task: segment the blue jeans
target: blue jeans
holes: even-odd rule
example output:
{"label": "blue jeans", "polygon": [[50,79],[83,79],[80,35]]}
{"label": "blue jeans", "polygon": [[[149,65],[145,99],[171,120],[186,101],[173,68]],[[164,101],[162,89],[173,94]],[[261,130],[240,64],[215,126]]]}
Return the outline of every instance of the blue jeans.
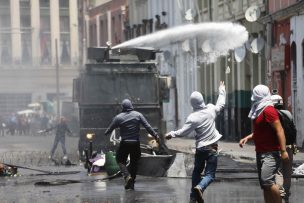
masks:
{"label": "blue jeans", "polygon": [[51,150],[51,155],[53,158],[56,149],[59,142],[61,143],[62,150],[65,156],[67,155],[67,152],[65,144],[65,136],[60,134],[57,135],[56,133],[55,138],[52,149]]}
{"label": "blue jeans", "polygon": [[[210,147],[201,147],[203,148],[196,149],[195,159],[193,172],[192,175],[192,185],[190,197],[194,199],[196,199],[196,197],[193,188],[198,185],[202,188],[202,192],[203,191],[207,188],[210,183],[214,181],[215,177],[215,173],[217,168],[217,163],[218,157],[217,150],[213,149],[210,149]],[[202,174],[203,170],[204,172],[203,177]]]}

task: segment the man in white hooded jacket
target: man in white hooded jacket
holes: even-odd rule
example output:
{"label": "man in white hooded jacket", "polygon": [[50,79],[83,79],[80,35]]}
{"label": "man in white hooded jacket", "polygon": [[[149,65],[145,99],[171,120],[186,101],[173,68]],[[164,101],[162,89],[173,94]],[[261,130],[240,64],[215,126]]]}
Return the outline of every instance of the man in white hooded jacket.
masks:
{"label": "man in white hooded jacket", "polygon": [[[214,179],[217,166],[217,142],[222,136],[215,127],[215,121],[216,117],[220,111],[224,108],[226,96],[226,92],[224,82],[222,80],[219,87],[219,94],[216,105],[210,104],[205,105],[204,100],[202,94],[196,91],[191,94],[190,98],[190,102],[193,108],[193,112],[188,116],[184,125],[182,128],[176,131],[172,131],[166,134],[166,139],[170,139],[175,137],[179,137],[186,136],[195,130],[196,147],[196,151],[195,158],[194,167],[192,175],[192,186],[190,196],[190,202],[204,202],[203,197],[203,192]],[[201,173],[204,171],[203,177],[201,177]]]}

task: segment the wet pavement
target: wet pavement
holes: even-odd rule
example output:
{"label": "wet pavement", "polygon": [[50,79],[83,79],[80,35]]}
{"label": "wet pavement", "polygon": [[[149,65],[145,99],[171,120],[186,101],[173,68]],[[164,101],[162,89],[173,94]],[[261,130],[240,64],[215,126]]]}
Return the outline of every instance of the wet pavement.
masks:
{"label": "wet pavement", "polygon": [[[189,201],[189,189],[191,186],[191,179],[187,178],[147,177],[139,176],[136,183],[134,191],[125,191],[123,187],[123,179],[119,177],[112,180],[101,180],[107,176],[104,174],[96,176],[88,176],[82,167],[56,167],[55,170],[75,171],[80,170],[81,172],[76,174],[60,176],[54,175],[34,175],[22,170],[19,172],[25,175],[18,177],[8,177],[0,179],[0,192],[1,202],[6,203],[29,203],[42,202],[51,203],[55,202],[64,203],[131,203],[137,202],[154,203],[185,203]],[[226,202],[249,203],[256,203],[263,202],[262,193],[260,189],[256,178],[256,174],[249,174],[251,178],[245,178],[248,174],[222,173],[218,173],[216,181],[209,186],[205,193],[205,202],[220,203]],[[292,179],[292,196],[289,202],[302,202],[304,195],[304,179]],[[48,185],[35,185],[35,183],[42,183],[40,182],[51,183]]]}
{"label": "wet pavement", "polygon": [[[0,155],[1,161],[9,162],[42,170],[54,172],[53,174],[58,174],[58,172],[66,172],[66,175],[44,175],[39,172],[22,169],[18,169],[21,176],[15,177],[4,177],[0,178],[0,203],[36,203],[40,202],[53,203],[126,203],[140,202],[155,203],[187,203],[189,200],[189,192],[191,185],[191,181],[190,177],[193,164],[193,156],[192,152],[191,141],[180,140],[179,142],[168,144],[172,148],[176,147],[185,152],[183,162],[185,166],[186,173],[186,177],[149,177],[139,176],[136,183],[134,191],[125,191],[123,187],[123,179],[119,177],[112,180],[102,180],[107,177],[105,174],[94,176],[88,176],[84,167],[79,164],[77,150],[78,139],[73,137],[67,137],[67,146],[70,159],[76,165],[67,167],[62,165],[56,167],[54,162],[50,161],[47,157],[53,141],[53,136],[40,137],[24,136],[8,137],[0,137]],[[210,203],[222,203],[226,202],[249,203],[256,203],[263,202],[263,196],[257,180],[257,174],[255,170],[254,151],[249,155],[252,146],[247,146],[246,153],[239,151],[237,143],[220,143],[222,150],[219,157],[218,173],[215,182],[210,185],[205,192],[205,202]],[[296,179],[292,178],[292,194],[290,202],[303,202],[304,196],[304,178]],[[61,149],[58,149],[56,157],[60,163]],[[297,161],[301,161],[300,157],[304,154],[302,153],[298,156]]]}

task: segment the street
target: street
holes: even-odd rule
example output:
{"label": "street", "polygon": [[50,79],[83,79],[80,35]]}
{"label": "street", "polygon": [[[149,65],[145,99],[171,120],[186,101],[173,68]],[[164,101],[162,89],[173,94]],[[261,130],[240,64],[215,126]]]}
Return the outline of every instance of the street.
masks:
{"label": "street", "polygon": [[[125,191],[123,187],[123,179],[120,177],[110,180],[102,180],[107,174],[88,176],[85,168],[77,161],[77,137],[67,137],[67,143],[68,153],[71,160],[75,165],[71,166],[55,166],[53,162],[47,159],[48,154],[54,138],[52,135],[46,136],[8,136],[0,137],[2,161],[18,165],[27,166],[36,169],[54,172],[47,175],[40,172],[30,170],[20,169],[18,171],[19,176],[15,177],[0,177],[0,193],[1,203],[33,203],[37,202],[56,203],[74,202],[79,203],[114,203],[123,202],[180,203],[185,203],[189,201],[189,192],[191,185],[191,176],[170,178],[171,177],[149,177],[139,176],[135,185],[135,191]],[[232,149],[238,144],[228,143],[220,143],[224,151],[219,157],[218,173],[215,182],[210,185],[205,193],[205,202],[211,203],[234,202],[254,203],[263,202],[262,192],[258,184],[254,161],[235,161],[228,156],[230,151],[236,152],[238,148]],[[298,179],[292,178],[292,194],[290,202],[301,202],[304,197],[304,179]],[[193,140],[183,140],[181,139],[171,143],[170,147],[180,147],[184,149],[189,148],[188,144]],[[191,168],[192,160],[191,161],[192,154],[187,154],[190,158],[187,165]],[[56,152],[55,157],[60,157],[61,147]],[[66,172],[66,175],[55,175],[61,172]],[[303,153],[299,153],[300,158]],[[180,146],[182,142],[184,147]]]}
{"label": "street", "polygon": [[[87,176],[85,170],[79,167],[70,167],[68,168],[60,168],[60,170],[82,170],[82,172],[73,175],[55,176],[48,176],[26,175],[19,177],[13,177],[1,178],[0,182],[1,188],[0,195],[2,203],[27,203],[44,202],[48,203],[57,202],[64,203],[68,202],[85,203],[119,203],[147,202],[156,203],[185,203],[189,201],[188,197],[189,189],[191,185],[191,178],[156,178],[139,176],[135,187],[135,191],[125,191],[122,186],[123,178],[117,178],[112,180],[97,181],[105,176],[102,175],[98,176]],[[229,178],[231,174],[218,174],[216,181],[210,185],[205,193],[205,202],[212,203],[234,202],[243,203],[256,203],[263,202],[262,192],[260,189],[256,178],[243,180],[241,176],[237,175],[238,178],[226,180],[222,178]],[[290,202],[302,202],[304,196],[303,192],[304,188],[304,179],[292,179],[292,194]],[[35,183],[43,182],[53,183],[53,185],[35,185]],[[20,173],[24,173],[21,169]]]}
{"label": "street", "polygon": [[[193,182],[192,202],[204,198],[206,203],[245,203],[280,202],[280,198],[286,198],[282,203],[304,203],[304,197],[304,40],[304,0],[164,0],[0,0],[0,203],[135,203],[188,203]],[[124,178],[108,176],[106,172],[123,173]],[[278,188],[272,185],[285,183],[279,194]],[[274,180],[280,171],[284,181]],[[132,189],[135,181],[135,190],[125,191],[124,180],[127,188]],[[203,170],[207,177],[199,182]],[[290,175],[292,184],[289,191]]]}

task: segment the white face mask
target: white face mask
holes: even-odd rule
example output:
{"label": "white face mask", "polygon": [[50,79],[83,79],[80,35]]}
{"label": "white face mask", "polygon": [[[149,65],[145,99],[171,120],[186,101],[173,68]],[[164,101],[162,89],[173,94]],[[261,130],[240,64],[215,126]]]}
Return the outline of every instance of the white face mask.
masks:
{"label": "white face mask", "polygon": [[251,98],[252,103],[250,112],[248,116],[249,118],[254,119],[261,113],[266,106],[272,105],[271,96],[270,91],[268,87],[264,85],[257,85],[253,90]]}

